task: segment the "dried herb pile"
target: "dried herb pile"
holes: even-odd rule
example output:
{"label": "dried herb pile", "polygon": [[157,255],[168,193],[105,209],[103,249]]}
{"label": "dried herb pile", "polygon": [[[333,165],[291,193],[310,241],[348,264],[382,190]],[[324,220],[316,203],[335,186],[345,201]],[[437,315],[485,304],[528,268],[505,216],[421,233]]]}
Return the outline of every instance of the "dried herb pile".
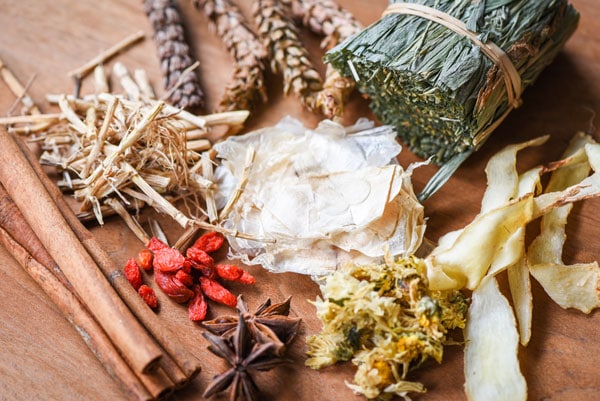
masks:
{"label": "dried herb pile", "polygon": [[274,74],[282,76],[285,95],[294,94],[306,108],[332,118],[341,116],[349,93],[354,89],[352,80],[341,76],[332,68],[328,68],[323,78],[319,72],[315,60],[311,58],[301,38],[299,27],[303,25],[315,33],[323,37],[323,48],[330,48],[360,30],[361,26],[351,13],[340,6],[333,0],[322,2],[311,0],[287,0],[283,1],[263,0],[255,0],[252,4],[252,21],[247,21],[235,2],[230,0],[195,0],[196,6],[206,14],[214,31],[222,38],[224,45],[235,61],[232,81],[226,85],[225,91],[218,108],[224,110],[254,109],[258,101],[267,102],[264,77],[269,67]]}
{"label": "dried herb pile", "polygon": [[[370,97],[372,110],[385,123],[395,126],[399,136],[414,152],[423,157],[432,157],[437,164],[451,163],[458,164],[485,140],[488,131],[509,109],[507,90],[502,71],[467,37],[422,16],[394,14],[386,16],[332,50],[326,56],[326,60],[346,76],[354,76],[359,90]],[[576,10],[564,0],[517,1],[505,0],[473,1],[469,0],[449,1],[420,0],[407,3],[429,6],[452,16],[464,22],[468,30],[476,33],[482,42],[493,42],[507,54],[521,77],[521,89],[531,85],[542,71],[552,60],[576,28],[579,16]]]}
{"label": "dried herb pile", "polygon": [[[39,143],[42,149],[40,162],[45,165],[56,167],[63,178],[56,183],[63,191],[72,193],[75,199],[81,202],[79,217],[83,220],[95,219],[102,225],[105,216],[119,213],[145,245],[151,239],[126,210],[135,211],[146,205],[150,205],[160,212],[169,215],[181,226],[185,228],[202,225],[205,218],[214,222],[216,215],[211,201],[212,165],[208,151],[218,135],[236,133],[249,115],[248,111],[237,111],[199,116],[181,110],[155,99],[148,83],[133,78],[122,64],[116,63],[114,70],[126,92],[119,94],[104,92],[84,95],[80,100],[64,94],[47,96],[49,102],[59,105],[59,114],[29,116],[21,128],[26,128],[40,121],[48,123],[42,131],[31,133],[29,140]],[[96,87],[107,87],[106,83],[99,82]],[[183,206],[174,206],[179,201]],[[138,79],[142,74],[134,74]]]}
{"label": "dried herb pile", "polygon": [[378,265],[352,265],[327,277],[321,284],[323,299],[317,299],[315,303],[317,314],[323,324],[323,330],[307,339],[309,359],[305,363],[316,370],[338,362],[351,360],[358,366],[353,383],[348,386],[369,399],[388,400],[397,395],[404,398],[409,392],[425,392],[423,384],[407,380],[408,372],[430,358],[441,362],[448,329],[464,327],[467,307],[466,300],[459,291],[429,291],[424,261],[413,257]]}

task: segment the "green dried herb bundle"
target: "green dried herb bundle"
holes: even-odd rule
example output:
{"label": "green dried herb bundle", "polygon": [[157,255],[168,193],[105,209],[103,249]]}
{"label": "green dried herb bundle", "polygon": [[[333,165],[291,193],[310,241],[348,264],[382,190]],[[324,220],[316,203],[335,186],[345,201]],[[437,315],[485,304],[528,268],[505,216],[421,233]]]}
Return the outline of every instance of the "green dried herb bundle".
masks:
{"label": "green dried herb bundle", "polygon": [[[518,102],[518,95],[526,87],[532,84],[541,72],[553,59],[576,28],[580,14],[565,0],[540,0],[534,1],[512,0],[409,0],[406,5],[392,0],[390,7],[417,7],[427,6],[461,21],[481,44],[476,44],[471,38],[433,20],[429,17],[392,12],[327,53],[325,59],[346,76],[354,76],[359,90],[370,97],[372,110],[385,123],[395,126],[399,136],[413,152],[423,157],[432,157],[436,164],[446,165],[446,170],[453,170],[486,139],[489,134]],[[509,105],[505,72],[483,52],[493,43],[503,50],[518,73],[515,87],[516,97],[514,106]]]}

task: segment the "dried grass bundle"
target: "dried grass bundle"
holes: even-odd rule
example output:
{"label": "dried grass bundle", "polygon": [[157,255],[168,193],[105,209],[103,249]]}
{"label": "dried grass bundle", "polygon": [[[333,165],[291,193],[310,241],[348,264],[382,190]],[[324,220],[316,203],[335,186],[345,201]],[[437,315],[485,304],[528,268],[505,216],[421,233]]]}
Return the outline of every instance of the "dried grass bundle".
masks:
{"label": "dried grass bundle", "polygon": [[[40,163],[59,169],[64,178],[57,183],[64,192],[72,192],[76,200],[81,201],[79,218],[93,216],[101,225],[106,214],[118,213],[125,218],[123,211],[148,205],[170,216],[180,225],[185,228],[202,224],[199,220],[211,215],[208,210],[213,202],[210,198],[212,182],[212,169],[207,167],[207,157],[210,165],[210,155],[202,153],[211,149],[213,141],[223,135],[237,132],[248,116],[248,111],[237,111],[199,116],[173,107],[155,98],[142,73],[136,72],[137,84],[123,65],[116,65],[114,71],[119,77],[127,94],[98,93],[78,99],[65,95],[48,95],[47,100],[58,105],[60,112],[49,117],[43,115],[23,117],[21,122],[27,124],[46,121],[52,124],[29,139],[41,145]],[[141,240],[148,236],[129,219],[124,218]],[[184,213],[174,205],[177,200],[183,202]],[[107,87],[98,83],[97,88]],[[105,74],[95,74],[101,78]]]}

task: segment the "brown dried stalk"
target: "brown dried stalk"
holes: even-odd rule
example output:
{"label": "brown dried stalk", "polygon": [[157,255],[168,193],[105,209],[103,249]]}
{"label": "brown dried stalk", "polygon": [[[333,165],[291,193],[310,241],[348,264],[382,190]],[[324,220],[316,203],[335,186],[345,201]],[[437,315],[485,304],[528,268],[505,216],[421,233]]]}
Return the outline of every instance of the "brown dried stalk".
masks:
{"label": "brown dried stalk", "polygon": [[[302,20],[303,24],[316,34],[323,35],[322,48],[328,50],[361,30],[362,26],[350,12],[343,8],[334,0],[296,0],[292,5],[293,12],[296,17]],[[354,80],[349,77],[344,77],[331,66],[327,64],[325,81],[322,90],[317,94],[316,106],[328,119],[341,116],[347,99],[355,86]]]}
{"label": "brown dried stalk", "polygon": [[232,81],[228,84],[219,105],[219,110],[251,110],[257,101],[267,102],[267,96],[264,85],[265,60],[267,53],[264,45],[248,25],[245,18],[236,5],[228,0],[196,0],[195,3],[198,8],[202,8],[209,19],[215,32],[223,41],[228,51],[234,59],[235,63]]}
{"label": "brown dried stalk", "polygon": [[323,82],[318,72],[310,61],[308,52],[299,39],[297,31],[292,21],[286,15],[286,5],[274,0],[255,0],[253,4],[253,13],[259,32],[268,51],[273,71],[283,73],[284,87],[284,94],[292,92],[297,95],[305,106],[311,110],[316,109],[316,96],[323,86]]}
{"label": "brown dried stalk", "polygon": [[144,9],[154,30],[154,36],[161,65],[165,88],[168,94],[168,100],[173,106],[185,109],[193,109],[203,107],[204,103],[204,94],[200,86],[198,78],[193,71],[188,70],[194,63],[189,46],[186,40],[180,13],[174,0],[145,0]]}

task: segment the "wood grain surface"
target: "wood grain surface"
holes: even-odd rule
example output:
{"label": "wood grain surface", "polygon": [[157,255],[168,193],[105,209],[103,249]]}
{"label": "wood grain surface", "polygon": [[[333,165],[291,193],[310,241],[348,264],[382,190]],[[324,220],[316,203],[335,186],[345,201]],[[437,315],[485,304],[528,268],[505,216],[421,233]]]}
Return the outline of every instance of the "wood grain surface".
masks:
{"label": "wood grain surface", "polygon": [[[600,112],[600,8],[597,0],[572,0],[582,17],[576,33],[556,60],[524,94],[524,105],[510,115],[483,148],[465,163],[443,189],[424,204],[428,221],[427,237],[435,241],[444,233],[464,226],[477,214],[485,185],[484,167],[489,157],[505,145],[544,134],[552,135],[547,145],[520,153],[520,166],[524,168],[557,159],[571,137],[576,131],[588,131],[599,140]],[[162,95],[159,67],[150,27],[139,1],[126,0],[80,1],[0,0],[0,56],[23,83],[33,79],[29,92],[45,113],[54,110],[43,100],[48,93],[71,93],[73,85],[66,73],[81,65],[126,36],[141,29],[148,33],[148,39],[116,57],[130,69],[145,68],[157,90]],[[0,247],[0,400],[110,401],[125,399],[118,385],[111,379],[75,331],[36,284],[4,250]],[[534,319],[531,345],[519,350],[521,365],[529,386],[529,399],[551,401],[600,400],[600,369],[597,361],[600,354],[600,314],[563,310],[552,302],[534,281]],[[318,295],[318,288],[308,277],[292,274],[273,274],[250,266],[259,283],[253,288],[231,287],[237,293],[242,292],[252,309],[267,297],[277,302],[292,294],[292,312],[303,318],[302,332],[290,351],[292,365],[256,376],[265,400],[360,400],[343,383],[352,379],[354,368],[351,364],[342,364],[318,372],[304,367],[304,337],[319,330],[319,323],[309,301]],[[209,110],[215,107],[232,70],[232,62],[219,39],[209,29],[207,19],[187,0],[180,2],[194,52],[201,63],[199,75],[206,91]],[[199,377],[170,398],[181,401],[203,400],[202,393],[212,376],[223,369],[223,363],[207,351],[201,327],[187,320],[187,310],[159,294],[162,307],[159,314],[165,325],[174,326],[182,342],[203,361],[203,370]],[[462,347],[448,347],[442,364],[429,363],[411,376],[427,385],[428,393],[412,397],[419,401],[465,401]],[[600,200],[589,200],[577,205],[569,220],[565,259],[567,263],[600,260]],[[280,77],[268,75],[269,104],[259,108],[249,120],[246,130],[271,125],[289,113],[313,127],[321,118],[304,110],[296,98],[283,96]],[[105,226],[90,229],[120,266],[143,246],[118,219],[110,219]],[[339,0],[365,25],[375,21],[386,6],[386,1]],[[363,116],[372,118],[366,101],[355,94],[344,117],[347,124]],[[0,114],[5,115],[16,100],[7,88],[0,82]],[[418,169],[414,178],[415,188],[419,191],[436,169],[430,166]],[[318,63],[321,54],[318,37],[302,30],[303,37]],[[405,149],[399,159],[403,165],[418,159]],[[167,227],[168,236],[174,241],[180,230],[172,224]],[[228,311],[211,304],[211,316]],[[249,13],[249,1],[240,1],[243,11]],[[89,83],[84,83],[83,92],[89,89]],[[223,394],[214,400],[228,399]]]}

